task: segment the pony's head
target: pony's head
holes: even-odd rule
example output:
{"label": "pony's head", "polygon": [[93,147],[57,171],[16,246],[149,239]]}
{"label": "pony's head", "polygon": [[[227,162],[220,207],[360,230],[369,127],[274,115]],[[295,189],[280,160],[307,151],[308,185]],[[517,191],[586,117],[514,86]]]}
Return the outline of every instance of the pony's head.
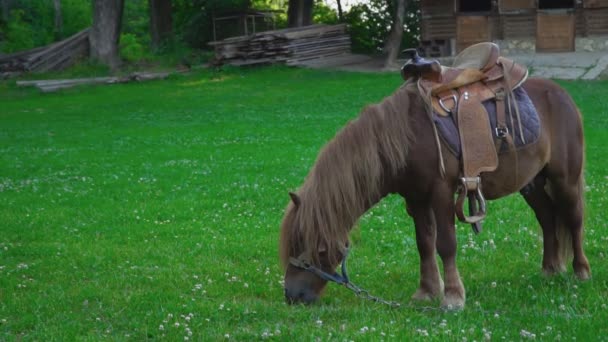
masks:
{"label": "pony's head", "polygon": [[309,265],[316,270],[330,275],[334,274],[337,267],[345,255],[348,238],[332,236],[318,229],[324,224],[318,219],[308,220],[305,212],[310,210],[302,198],[296,194],[290,192],[291,200],[288,206],[281,227],[280,252],[281,261],[285,269],[284,284],[285,299],[290,305],[299,303],[310,304],[316,301],[321,295],[327,283],[325,279],[306,269]]}
{"label": "pony's head", "polygon": [[400,174],[406,165],[408,147],[413,136],[408,123],[409,97],[415,94],[410,88],[403,87],[379,104],[365,107],[359,117],[348,124],[322,149],[314,165],[297,195],[292,193],[281,227],[280,255],[285,271],[285,296],[289,303],[312,303],[320,296],[327,282],[324,278],[331,279],[347,251],[349,232],[360,216],[387,194],[386,181],[395,175]]}

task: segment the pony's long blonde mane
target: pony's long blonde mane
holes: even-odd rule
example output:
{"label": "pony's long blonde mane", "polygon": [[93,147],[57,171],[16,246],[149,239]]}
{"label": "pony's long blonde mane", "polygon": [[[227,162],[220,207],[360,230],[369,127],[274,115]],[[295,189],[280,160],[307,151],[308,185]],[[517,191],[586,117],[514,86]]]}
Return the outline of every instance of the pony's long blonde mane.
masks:
{"label": "pony's long blonde mane", "polygon": [[298,192],[301,202],[297,207],[292,201],[288,206],[281,226],[280,256],[284,266],[288,263],[289,257],[300,251],[308,251],[313,262],[318,263],[317,251],[325,250],[331,263],[336,265],[341,256],[340,251],[348,240],[349,231],[363,213],[380,199],[384,176],[394,174],[405,167],[408,147],[412,136],[408,122],[410,106],[410,97],[414,93],[407,85],[402,87],[378,104],[367,106],[356,119],[347,124],[321,151],[314,165]]}

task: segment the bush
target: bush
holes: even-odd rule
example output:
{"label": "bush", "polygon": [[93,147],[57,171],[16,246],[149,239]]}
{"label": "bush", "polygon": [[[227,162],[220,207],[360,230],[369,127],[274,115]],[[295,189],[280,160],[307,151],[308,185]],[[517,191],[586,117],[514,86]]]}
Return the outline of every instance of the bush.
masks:
{"label": "bush", "polygon": [[133,34],[128,33],[126,34],[121,34],[120,41],[120,57],[124,60],[128,62],[137,62],[143,59],[144,55],[144,47],[138,42],[137,37]]}
{"label": "bush", "polygon": [[12,52],[29,49],[35,47],[47,45],[57,39],[61,39],[71,35],[91,25],[91,5],[90,0],[62,0],[63,32],[56,35],[54,23],[54,17],[55,13],[52,1],[44,0],[30,0],[28,1],[14,1],[10,2],[10,14],[8,22],[0,22],[0,51],[5,52]]}
{"label": "bush", "polygon": [[21,9],[12,11],[4,33],[5,41],[0,44],[0,51],[7,53],[30,49],[36,46],[34,40],[35,32],[32,27],[32,26],[23,20],[24,13]]}
{"label": "bush", "polygon": [[68,37],[92,25],[92,7],[90,1],[76,0],[62,0],[61,5],[62,5],[63,27],[63,38]]}

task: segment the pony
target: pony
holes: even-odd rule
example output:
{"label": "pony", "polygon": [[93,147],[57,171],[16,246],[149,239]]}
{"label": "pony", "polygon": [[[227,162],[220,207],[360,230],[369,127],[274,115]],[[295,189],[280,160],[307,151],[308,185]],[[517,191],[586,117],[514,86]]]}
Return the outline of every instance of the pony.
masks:
{"label": "pony", "polygon": [[[458,270],[454,196],[459,182],[459,161],[434,135],[434,124],[427,111],[426,103],[414,84],[410,82],[403,85],[379,103],[366,106],[358,116],[344,127],[323,147],[303,184],[296,193],[292,193],[281,224],[279,246],[279,255],[284,271],[284,291],[286,302],[310,304],[318,299],[340,263],[344,263],[349,243],[349,232],[360,216],[389,194],[398,194],[404,198],[407,213],[413,218],[417,246],[420,258],[420,282],[411,299],[426,302],[440,297],[442,308],[462,309],[465,305],[465,289]],[[536,107],[541,124],[540,136],[536,141],[511,153],[499,155],[499,166],[494,172],[481,173],[481,184],[487,199],[494,200],[519,191],[534,213],[542,230],[543,244],[542,270],[547,276],[566,271],[566,265],[571,259],[574,272],[579,279],[585,280],[591,277],[590,265],[583,249],[584,142],[581,115],[573,100],[565,90],[551,80],[530,78],[522,86]],[[437,253],[443,264],[443,278],[440,273],[436,259]],[[443,158],[443,168],[438,167],[439,158]]]}

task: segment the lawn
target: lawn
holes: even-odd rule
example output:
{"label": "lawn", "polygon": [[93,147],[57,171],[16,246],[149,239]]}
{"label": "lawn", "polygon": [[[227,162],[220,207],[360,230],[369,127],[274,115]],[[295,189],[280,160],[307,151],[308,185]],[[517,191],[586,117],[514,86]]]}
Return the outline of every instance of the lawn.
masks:
{"label": "lawn", "polygon": [[546,279],[540,272],[542,240],[533,214],[518,195],[490,203],[484,231],[476,237],[468,226],[458,225],[459,267],[467,292],[467,307],[461,312],[441,312],[438,302],[422,305],[408,302],[418,283],[418,261],[412,221],[406,216],[402,200],[394,195],[384,200],[362,218],[352,234],[353,248],[349,263],[352,280],[376,295],[406,304],[397,309],[359,299],[343,288],[330,284],[321,302],[310,307],[286,305],[283,300],[282,274],[277,255],[279,225],[291,191],[299,187],[322,146],[365,105],[382,99],[402,83],[397,74],[368,74],[278,68],[202,71],[157,82],[79,88],[47,95],[0,82],[0,340],[256,340],[407,340],[428,337],[438,340],[519,340],[533,338],[544,340],[608,340],[608,229],[606,224],[608,151],[608,82],[563,82],[583,112],[586,138],[586,249],[594,276],[587,282],[577,281],[571,272]]}

